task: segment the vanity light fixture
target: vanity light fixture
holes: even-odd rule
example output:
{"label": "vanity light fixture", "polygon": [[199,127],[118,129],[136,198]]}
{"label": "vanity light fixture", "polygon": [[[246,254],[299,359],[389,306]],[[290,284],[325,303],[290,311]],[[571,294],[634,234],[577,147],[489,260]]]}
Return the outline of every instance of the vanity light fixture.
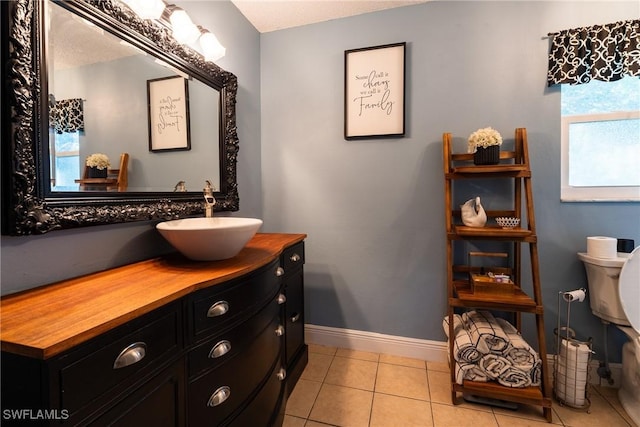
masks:
{"label": "vanity light fixture", "polygon": [[130,8],[142,19],[153,19],[157,20],[161,17],[164,10],[166,6],[163,0],[121,0]]}
{"label": "vanity light fixture", "polygon": [[203,28],[199,26],[201,34],[199,41],[205,61],[209,61],[214,62],[219,59],[225,56],[226,50],[224,46],[222,46],[216,36],[208,30]]}
{"label": "vanity light fixture", "polygon": [[188,15],[185,10],[173,4],[166,4],[164,0],[119,0],[125,4],[137,15],[142,19],[149,19],[158,21],[167,27],[171,28],[172,34],[176,41],[181,44],[188,45],[198,52],[203,54],[205,61],[213,62],[225,56],[226,50],[220,43],[215,35],[208,30],[200,26],[196,26]]}

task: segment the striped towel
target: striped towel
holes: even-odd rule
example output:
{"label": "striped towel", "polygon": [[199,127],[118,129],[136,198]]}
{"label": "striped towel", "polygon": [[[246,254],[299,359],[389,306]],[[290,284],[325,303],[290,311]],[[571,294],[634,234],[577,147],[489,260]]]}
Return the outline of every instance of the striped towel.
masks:
{"label": "striped towel", "polygon": [[531,385],[534,386],[538,386],[541,384],[542,370],[542,362],[539,358],[530,371]]}
{"label": "striped towel", "polygon": [[471,337],[471,341],[481,353],[486,354],[492,353],[503,356],[509,345],[509,338],[491,313],[487,311],[470,311],[464,313],[462,317],[465,328],[468,330]]}
{"label": "striped towel", "polygon": [[[453,320],[453,324],[455,337],[454,342],[454,359],[459,362],[472,363],[476,362],[481,358],[482,354],[477,350],[476,346],[472,343],[471,338],[468,332],[464,327],[462,319],[460,315],[454,313]],[[445,316],[443,320],[443,328],[448,338],[449,333],[449,322],[448,324],[449,317]]]}
{"label": "striped towel", "polygon": [[509,366],[508,368],[497,377],[497,382],[506,387],[517,388],[529,387],[532,384],[530,374],[524,371],[513,366]]}
{"label": "striped towel", "polygon": [[455,362],[455,368],[456,372],[455,373],[456,383],[462,385],[464,380],[474,381],[481,382],[488,382],[489,378],[476,363],[469,363]]}
{"label": "striped towel", "polygon": [[504,356],[511,362],[513,366],[527,372],[531,371],[539,360],[537,352],[525,341],[517,330],[512,324],[505,320],[498,317],[496,320],[507,336],[509,340],[509,345],[507,349],[504,353]]}
{"label": "striped towel", "polygon": [[513,367],[505,357],[494,354],[487,354],[482,357],[478,363],[479,368],[491,379],[496,379],[502,375],[508,369]]}

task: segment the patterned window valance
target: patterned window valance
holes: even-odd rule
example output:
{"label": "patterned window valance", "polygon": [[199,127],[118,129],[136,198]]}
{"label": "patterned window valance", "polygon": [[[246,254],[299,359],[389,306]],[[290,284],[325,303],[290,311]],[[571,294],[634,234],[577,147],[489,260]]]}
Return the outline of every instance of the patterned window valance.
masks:
{"label": "patterned window valance", "polygon": [[629,20],[609,24],[565,30],[552,34],[547,80],[548,86],[564,83],[577,84],[586,83],[593,79],[604,81],[616,81],[625,76],[640,76],[640,20]]}
{"label": "patterned window valance", "polygon": [[49,125],[56,133],[60,134],[67,132],[84,131],[83,100],[79,98],[60,100],[56,100],[51,94],[49,97]]}

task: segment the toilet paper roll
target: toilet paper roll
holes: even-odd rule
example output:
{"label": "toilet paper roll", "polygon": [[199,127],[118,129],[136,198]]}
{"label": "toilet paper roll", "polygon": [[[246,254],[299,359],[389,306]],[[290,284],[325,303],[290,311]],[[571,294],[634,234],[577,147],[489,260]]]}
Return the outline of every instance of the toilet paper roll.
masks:
{"label": "toilet paper roll", "polygon": [[609,237],[601,236],[593,236],[591,237],[587,237],[587,252],[589,256],[600,258],[617,258],[617,239]]}
{"label": "toilet paper roll", "polygon": [[563,293],[563,299],[567,302],[583,302],[586,296],[586,289],[584,288],[583,288]]}
{"label": "toilet paper roll", "polygon": [[569,363],[582,362],[588,362],[590,355],[592,351],[589,346],[583,343],[577,344],[571,342],[566,340],[562,340],[561,345],[559,359]]}

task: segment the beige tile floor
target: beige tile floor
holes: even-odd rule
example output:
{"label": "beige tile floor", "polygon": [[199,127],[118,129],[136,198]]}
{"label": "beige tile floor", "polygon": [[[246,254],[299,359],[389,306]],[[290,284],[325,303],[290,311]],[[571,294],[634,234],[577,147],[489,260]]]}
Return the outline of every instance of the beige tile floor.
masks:
{"label": "beige tile floor", "polygon": [[[522,405],[515,411],[464,402],[455,406],[451,404],[448,368],[447,364],[426,362],[422,360],[322,346],[311,344],[309,348],[309,362],[298,383],[290,396],[285,412],[284,427],[407,427],[411,426],[454,427],[472,426],[476,427],[493,426],[498,427],[543,426],[547,425],[540,408]],[[590,414],[553,404],[553,424],[558,425],[584,427],[636,427],[621,407],[614,389],[596,386],[591,393],[591,405]]]}

